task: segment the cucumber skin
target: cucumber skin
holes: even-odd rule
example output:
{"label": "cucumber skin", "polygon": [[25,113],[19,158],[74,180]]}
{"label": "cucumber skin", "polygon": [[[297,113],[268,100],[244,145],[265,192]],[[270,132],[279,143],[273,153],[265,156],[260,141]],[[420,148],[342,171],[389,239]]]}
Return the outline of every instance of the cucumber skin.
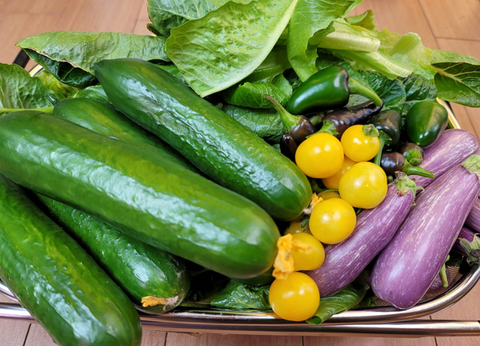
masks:
{"label": "cucumber skin", "polygon": [[299,217],[311,201],[312,191],[308,180],[296,165],[238,122],[199,96],[168,73],[151,63],[136,59],[125,58],[100,61],[94,65],[95,74],[112,103],[125,115],[152,133],[157,135],[172,146],[204,173],[218,183],[254,201],[267,211],[275,219],[288,221]]}
{"label": "cucumber skin", "polygon": [[74,98],[60,101],[56,103],[53,109],[53,114],[103,135],[136,145],[138,145],[148,150],[152,150],[156,151],[167,159],[172,161],[194,171],[199,172],[196,168],[181,155],[171,147],[130,120],[111,106],[102,102],[85,98]]}
{"label": "cucumber skin", "polygon": [[[37,194],[38,199],[51,215],[53,220],[75,239],[96,261],[106,272],[127,294],[139,310],[148,313],[163,313],[171,310],[180,304],[187,294],[190,286],[190,276],[184,260],[159,249],[152,247],[121,232],[93,216],[47,197]],[[146,307],[142,307],[141,299],[147,296],[152,296],[160,298],[169,298],[168,304]]]}
{"label": "cucumber skin", "polygon": [[98,134],[52,115],[26,111],[11,113],[0,118],[0,171],[20,185],[98,217],[120,230],[140,240],[233,278],[249,278],[257,276],[270,269],[276,254],[276,242],[280,235],[277,227],[272,218],[255,203],[201,176],[165,160],[155,153]]}
{"label": "cucumber skin", "polygon": [[63,346],[87,345],[92,346],[128,346],[141,345],[141,326],[139,316],[130,300],[82,248],[57,225],[37,208],[22,189],[0,174],[0,278],[15,295],[21,304],[47,331],[55,342]]}

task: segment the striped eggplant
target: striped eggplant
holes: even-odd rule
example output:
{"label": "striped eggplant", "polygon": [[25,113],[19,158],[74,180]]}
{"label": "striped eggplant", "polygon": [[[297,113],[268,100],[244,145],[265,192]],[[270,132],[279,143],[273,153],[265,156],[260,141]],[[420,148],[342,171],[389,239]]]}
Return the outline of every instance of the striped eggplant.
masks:
{"label": "striped eggplant", "polygon": [[472,155],[461,164],[454,167],[431,183],[417,198],[416,203],[407,216],[390,243],[383,249],[373,267],[371,284],[374,294],[378,297],[398,308],[403,309],[410,308],[419,302],[430,286],[443,265],[480,191],[480,156]]}
{"label": "striped eggplant", "polygon": [[378,253],[388,244],[413,204],[416,191],[416,184],[403,173],[400,173],[396,180],[389,185],[386,197],[376,208],[363,211],[358,215],[356,227],[350,236],[341,243],[326,247],[324,263],[317,269],[306,273],[317,283],[322,297],[331,296],[353,282]]}
{"label": "striped eggplant", "polygon": [[479,143],[476,137],[471,132],[460,129],[450,129],[443,132],[442,134],[435,143],[424,150],[424,157],[423,161],[419,166],[434,173],[434,178],[422,177],[423,176],[411,175],[410,177],[415,180],[416,185],[424,188],[451,168],[461,163],[471,155],[478,153],[479,147]]}
{"label": "striped eggplant", "polygon": [[473,207],[468,216],[465,222],[465,226],[466,226],[476,233],[480,232],[480,199],[478,198],[477,198],[474,203]]}

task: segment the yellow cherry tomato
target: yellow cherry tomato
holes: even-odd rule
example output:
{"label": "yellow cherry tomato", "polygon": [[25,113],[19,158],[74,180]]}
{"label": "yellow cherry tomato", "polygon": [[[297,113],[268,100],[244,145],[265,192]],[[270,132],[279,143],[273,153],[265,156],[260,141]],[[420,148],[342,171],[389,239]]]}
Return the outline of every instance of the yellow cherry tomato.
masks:
{"label": "yellow cherry tomato", "polygon": [[284,234],[293,234],[306,232],[310,233],[307,228],[307,222],[303,227],[302,224],[305,219],[303,218],[298,218],[298,219],[291,221],[288,227],[285,231]]}
{"label": "yellow cherry tomato", "polygon": [[370,209],[375,207],[382,202],[386,195],[388,187],[388,182],[387,177],[383,169],[379,166],[370,162],[359,162],[347,171],[341,179],[339,185],[339,191],[341,198],[349,203],[354,207],[365,209]]}
{"label": "yellow cherry tomato", "polygon": [[299,272],[293,272],[284,279],[275,279],[271,285],[269,291],[269,300],[273,311],[281,318],[291,321],[303,321],[314,315],[318,308],[320,301],[320,293],[314,280],[306,274]]}
{"label": "yellow cherry tomato", "polygon": [[324,200],[327,200],[333,198],[340,198],[340,196],[338,192],[334,191],[327,190],[317,194],[320,197]]}
{"label": "yellow cherry tomato", "polygon": [[295,157],[295,161],[297,165],[304,174],[312,178],[325,178],[333,175],[339,171],[342,165],[344,158],[343,148],[339,140],[333,135],[326,133],[316,133],[308,138],[299,145],[296,151]]}
{"label": "yellow cherry tomato", "polygon": [[294,271],[310,270],[314,270],[321,266],[323,262],[325,257],[325,253],[323,245],[312,235],[308,233],[297,233],[292,235],[292,240],[294,244],[298,244],[298,246],[293,246],[291,253],[294,263]]}
{"label": "yellow cherry tomato", "polygon": [[368,161],[375,157],[380,148],[380,141],[378,137],[378,131],[373,124],[367,125],[354,125],[348,128],[343,134],[341,138],[341,143],[344,149],[345,155],[355,162],[361,162]]}
{"label": "yellow cherry tomato", "polygon": [[310,217],[309,224],[309,228],[313,236],[321,242],[325,244],[336,244],[346,239],[351,234],[355,227],[356,223],[356,214],[354,209],[349,203],[342,199],[337,198],[333,198],[324,201],[315,206]]}
{"label": "yellow cherry tomato", "polygon": [[[322,183],[324,184],[326,188],[334,190],[338,190],[340,178],[344,175],[346,171],[350,169],[356,162],[345,156],[344,159],[343,163],[339,171],[333,175],[329,177],[322,179]],[[323,196],[321,197],[325,199]]]}

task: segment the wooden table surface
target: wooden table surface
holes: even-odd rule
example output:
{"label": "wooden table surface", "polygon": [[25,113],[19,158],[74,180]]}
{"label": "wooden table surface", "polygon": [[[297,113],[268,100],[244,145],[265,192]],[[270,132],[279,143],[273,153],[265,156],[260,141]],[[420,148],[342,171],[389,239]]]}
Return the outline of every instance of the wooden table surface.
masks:
{"label": "wooden table surface", "polygon": [[[111,31],[129,33],[149,33],[145,27],[149,21],[146,9],[146,0],[0,0],[0,63],[11,63],[18,52],[15,43],[21,39],[41,32],[65,30],[96,31]],[[421,36],[425,46],[467,54],[480,58],[480,0],[366,0],[353,11],[356,15],[370,8],[375,12],[377,27],[400,33],[415,32]],[[480,344],[480,338],[475,337],[373,338],[284,336],[248,336],[211,334],[195,335],[171,332],[167,333],[151,330],[144,331],[142,346],[164,346],[245,345],[255,346],[275,345],[279,346],[362,345],[379,346],[387,345],[398,346],[440,346],[455,345],[472,346]],[[0,346],[50,346],[54,345],[47,333],[37,323],[0,319]],[[454,306],[426,318],[456,320],[480,320],[480,285],[478,285]],[[453,108],[462,128],[470,131],[478,137],[480,133],[480,110],[453,105]],[[3,297],[0,301],[9,301]]]}

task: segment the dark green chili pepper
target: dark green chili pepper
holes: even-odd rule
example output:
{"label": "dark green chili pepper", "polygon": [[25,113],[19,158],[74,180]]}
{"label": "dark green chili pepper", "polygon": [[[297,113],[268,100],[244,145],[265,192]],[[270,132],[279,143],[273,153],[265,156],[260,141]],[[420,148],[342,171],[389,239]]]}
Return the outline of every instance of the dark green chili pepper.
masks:
{"label": "dark green chili pepper", "polygon": [[410,142],[406,142],[401,145],[398,149],[399,152],[402,153],[406,160],[413,165],[417,166],[421,164],[423,161],[424,156],[424,152],[423,148],[422,148],[416,144]]}
{"label": "dark green chili pepper", "polygon": [[339,66],[333,66],[318,71],[304,81],[294,92],[287,103],[286,110],[295,115],[308,113],[313,111],[337,109],[343,107],[348,103],[350,94],[359,94],[366,97],[371,100],[379,107],[383,102],[374,91],[365,87],[353,79],[349,78],[348,71]]}
{"label": "dark green chili pepper", "polygon": [[379,131],[382,131],[390,137],[392,141],[388,144],[392,146],[397,144],[400,138],[401,132],[401,122],[402,124],[401,115],[397,111],[393,110],[387,110],[382,112],[375,117],[371,122]]}
{"label": "dark green chili pepper", "polygon": [[448,112],[442,105],[437,102],[431,101],[421,101],[412,106],[405,116],[405,132],[408,140],[424,148],[434,143],[445,129],[448,123]]}
{"label": "dark green chili pepper", "polygon": [[373,102],[370,101],[350,108],[342,108],[334,111],[328,114],[325,118],[326,121],[331,121],[334,125],[338,134],[337,134],[336,138],[340,139],[345,130],[349,127],[358,124],[365,124],[382,109],[382,105],[380,106],[375,105]]}
{"label": "dark green chili pepper", "polygon": [[381,154],[381,161],[380,165],[388,175],[395,176],[396,172],[400,171],[408,175],[417,175],[432,178],[434,178],[434,174],[430,171],[428,171],[423,168],[419,166],[415,166],[406,161],[404,156],[400,153],[396,152],[386,152]]}

